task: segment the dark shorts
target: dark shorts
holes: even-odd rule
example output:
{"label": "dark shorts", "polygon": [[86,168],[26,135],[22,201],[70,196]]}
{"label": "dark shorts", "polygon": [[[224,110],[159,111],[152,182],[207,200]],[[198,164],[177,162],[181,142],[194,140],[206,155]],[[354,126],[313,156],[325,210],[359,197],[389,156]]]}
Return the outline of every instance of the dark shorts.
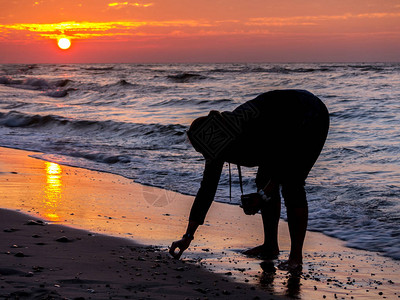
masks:
{"label": "dark shorts", "polygon": [[[329,118],[328,111],[323,107],[318,118],[312,119],[295,138],[287,142],[287,145],[277,152],[274,165],[263,165],[259,166],[256,178],[256,184],[258,189],[265,187],[271,178],[279,182],[286,207],[307,207],[306,193],[304,187],[306,179],[313,166],[318,158],[323,147],[327,136],[329,125]],[[279,191],[274,191],[274,198],[280,201]]]}
{"label": "dark shorts", "polygon": [[[286,182],[280,183],[282,195],[284,199],[286,208],[290,208],[307,207],[307,202],[306,193],[304,187],[305,183],[303,179],[303,181]],[[258,189],[264,188],[271,178],[268,174],[268,172],[263,172],[263,168],[259,167],[256,178],[256,184]],[[279,189],[272,192],[272,201],[280,201],[280,193]]]}

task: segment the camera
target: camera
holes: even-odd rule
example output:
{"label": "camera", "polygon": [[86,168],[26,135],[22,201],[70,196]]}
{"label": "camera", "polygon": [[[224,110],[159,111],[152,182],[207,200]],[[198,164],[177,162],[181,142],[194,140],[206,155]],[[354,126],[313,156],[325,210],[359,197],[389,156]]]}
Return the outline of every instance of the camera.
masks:
{"label": "camera", "polygon": [[246,215],[253,215],[257,213],[261,208],[262,200],[261,195],[258,193],[249,193],[251,194],[246,194],[241,196],[241,204],[240,206],[243,210]]}

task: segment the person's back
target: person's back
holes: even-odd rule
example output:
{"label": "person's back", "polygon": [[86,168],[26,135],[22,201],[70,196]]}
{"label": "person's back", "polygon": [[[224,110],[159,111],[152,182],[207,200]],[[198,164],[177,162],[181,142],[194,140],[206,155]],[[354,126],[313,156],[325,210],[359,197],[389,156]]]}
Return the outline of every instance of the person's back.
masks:
{"label": "person's back", "polygon": [[[328,111],[320,99],[307,91],[301,90],[278,90],[265,93],[239,106],[231,112],[211,112],[202,123],[199,131],[199,126],[191,127],[188,133],[189,137],[196,149],[204,155],[214,159],[218,159],[248,167],[259,166],[272,158],[276,160],[302,157],[307,147],[307,143],[315,143],[308,139],[310,131],[322,131],[321,135],[327,134],[329,123]],[[203,132],[208,131],[213,126],[214,138],[207,141],[203,136]],[[221,134],[216,134],[217,129],[214,127],[219,127]],[[313,127],[315,123],[320,123],[317,129]],[[213,148],[212,143],[219,144]],[[292,151],[297,148],[297,153]],[[196,147],[198,143],[203,144]]]}

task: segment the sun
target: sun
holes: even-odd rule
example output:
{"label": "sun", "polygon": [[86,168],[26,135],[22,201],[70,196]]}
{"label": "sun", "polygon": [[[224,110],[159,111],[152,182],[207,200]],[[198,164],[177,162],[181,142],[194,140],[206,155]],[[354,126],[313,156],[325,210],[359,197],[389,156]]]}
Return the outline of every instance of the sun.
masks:
{"label": "sun", "polygon": [[58,41],[58,45],[60,49],[66,50],[70,48],[71,44],[71,41],[67,38],[60,38]]}

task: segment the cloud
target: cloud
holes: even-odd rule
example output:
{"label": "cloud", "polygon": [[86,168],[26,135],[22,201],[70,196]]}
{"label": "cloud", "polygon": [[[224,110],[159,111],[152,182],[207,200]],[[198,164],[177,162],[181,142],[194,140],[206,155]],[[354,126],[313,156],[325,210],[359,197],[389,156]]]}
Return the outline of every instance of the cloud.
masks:
{"label": "cloud", "polygon": [[[32,33],[36,34],[36,38],[40,39],[44,38],[51,39],[56,39],[62,36],[67,36],[72,39],[84,39],[104,37],[115,37],[128,36],[143,35],[168,34],[168,30],[171,32],[179,28],[200,28],[212,26],[206,22],[202,22],[194,20],[173,20],[169,21],[139,21],[135,22],[131,21],[125,22],[77,22],[73,21],[50,24],[27,23],[3,25],[0,24],[0,38],[13,37],[15,33],[22,33],[29,37]],[[142,32],[137,31],[141,28]]]}
{"label": "cloud", "polygon": [[280,17],[255,18],[251,18],[246,22],[244,23],[248,26],[304,26],[317,25],[318,22],[325,21],[349,20],[352,19],[373,19],[392,18],[396,18],[400,17],[400,13],[375,13],[355,14],[349,14],[337,15],[331,15],[309,16]]}
{"label": "cloud", "polygon": [[[73,39],[100,39],[115,40],[130,39],[135,36],[148,37],[174,37],[179,36],[183,37],[204,36],[241,36],[250,35],[255,36],[279,34],[298,35],[304,34],[309,35],[326,33],[327,28],[333,28],[329,35],[336,32],[341,35],[350,34],[363,34],[370,31],[375,20],[387,18],[400,18],[400,13],[387,13],[352,14],[332,15],[308,16],[251,18],[244,21],[232,19],[211,21],[203,20],[191,20],[141,21],[86,22],[77,22],[73,21],[56,23],[32,23],[0,24],[0,40],[15,41],[21,41],[51,39],[57,39],[63,36]],[[321,26],[325,22],[343,22],[356,19],[360,23],[372,25],[362,30],[358,28],[354,31],[347,29],[339,31],[336,26],[328,23],[328,27]],[[385,28],[380,28],[376,30],[372,30],[375,34],[386,31],[398,34],[397,29]],[[324,29],[313,32],[315,26],[319,26]],[[135,3],[122,2],[123,5],[132,5]],[[301,27],[306,29],[301,31]],[[121,5],[118,1],[117,5]]]}

